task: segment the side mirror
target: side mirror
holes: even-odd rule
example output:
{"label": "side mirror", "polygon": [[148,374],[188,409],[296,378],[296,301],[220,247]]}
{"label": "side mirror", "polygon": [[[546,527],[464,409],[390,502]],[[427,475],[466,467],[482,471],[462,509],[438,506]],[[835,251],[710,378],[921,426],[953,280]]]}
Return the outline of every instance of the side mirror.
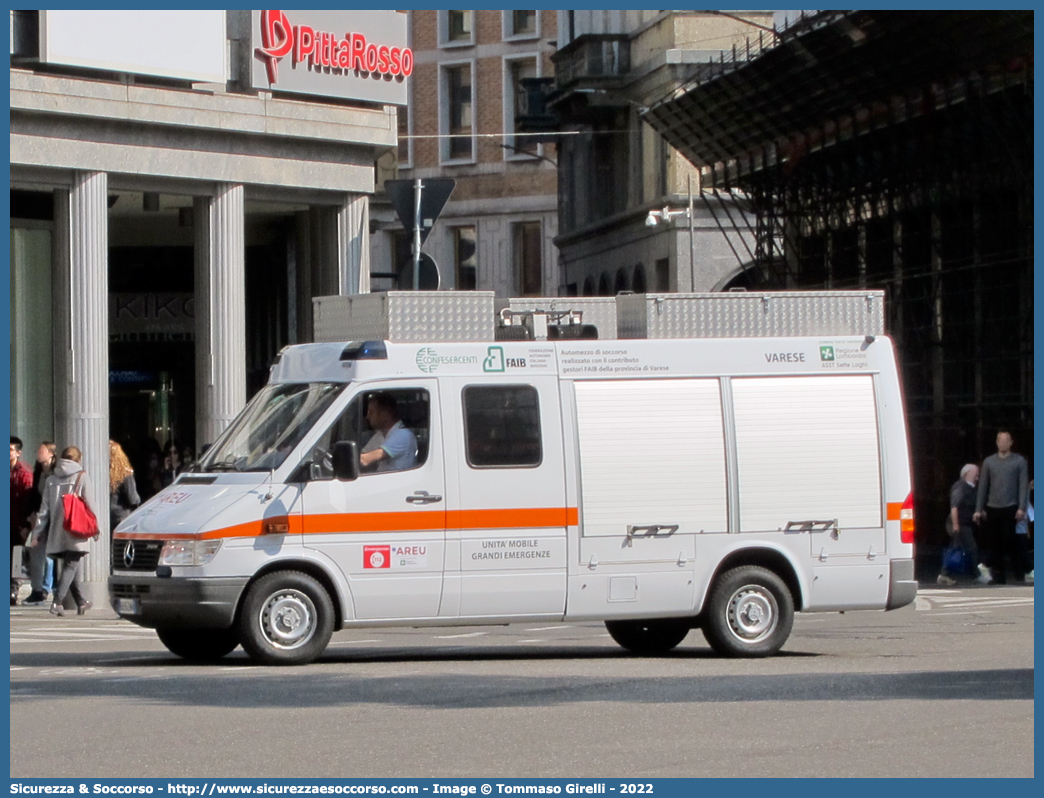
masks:
{"label": "side mirror", "polygon": [[357,443],[353,441],[339,441],[333,445],[331,456],[334,475],[340,481],[355,481],[359,475],[359,460]]}

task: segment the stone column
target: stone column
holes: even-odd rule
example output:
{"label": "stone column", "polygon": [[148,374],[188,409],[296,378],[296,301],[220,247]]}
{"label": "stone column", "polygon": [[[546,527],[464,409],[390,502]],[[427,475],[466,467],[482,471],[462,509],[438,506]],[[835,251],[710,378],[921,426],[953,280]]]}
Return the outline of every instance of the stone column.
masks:
{"label": "stone column", "polygon": [[76,171],[71,189],[56,191],[53,309],[54,331],[55,433],[59,451],[72,444],[83,452],[82,463],[94,483],[86,498],[98,517],[102,535],[90,545],[90,553],[84,562],[87,594],[99,605],[105,600],[110,555],[108,473],[109,469],[108,310],[108,230],[107,177],[105,173]]}
{"label": "stone column", "polygon": [[347,195],[345,202],[338,211],[339,294],[344,295],[370,293],[370,263],[368,195]]}
{"label": "stone column", "polygon": [[244,190],[241,185],[221,184],[214,197],[197,197],[194,202],[196,349],[196,437],[198,446],[213,443],[243,407],[246,401],[245,260]]}

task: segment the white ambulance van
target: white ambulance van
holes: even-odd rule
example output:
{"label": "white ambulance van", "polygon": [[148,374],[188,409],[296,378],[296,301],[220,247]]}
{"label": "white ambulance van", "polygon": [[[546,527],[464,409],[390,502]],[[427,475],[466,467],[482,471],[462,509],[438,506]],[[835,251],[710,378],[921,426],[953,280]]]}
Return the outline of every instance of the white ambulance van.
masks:
{"label": "white ambulance van", "polygon": [[285,348],[272,368],[270,380],[194,467],[123,522],[112,534],[111,605],[121,617],[154,629],[169,651],[193,661],[219,659],[240,645],[259,663],[302,664],[321,655],[335,630],[373,626],[421,626],[604,621],[614,641],[637,654],[666,653],[698,627],[718,654],[745,657],[773,655],[786,643],[796,612],[895,609],[914,600],[912,495],[907,436],[893,344],[884,335],[881,293],[642,295],[619,298],[612,338],[568,312],[586,300],[548,300],[549,313],[507,308],[495,328],[492,295],[441,293],[344,298],[348,330],[372,334]]}

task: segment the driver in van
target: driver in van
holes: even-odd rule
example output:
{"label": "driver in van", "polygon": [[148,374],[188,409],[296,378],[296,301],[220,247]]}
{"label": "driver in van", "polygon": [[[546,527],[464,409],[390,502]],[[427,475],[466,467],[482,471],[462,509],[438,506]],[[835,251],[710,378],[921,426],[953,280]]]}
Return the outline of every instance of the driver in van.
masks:
{"label": "driver in van", "polygon": [[388,472],[409,469],[415,467],[418,448],[416,437],[410,430],[404,427],[398,413],[396,400],[388,393],[375,393],[368,397],[366,412],[366,420],[376,433],[367,443],[360,455],[360,465],[364,468],[378,472]]}

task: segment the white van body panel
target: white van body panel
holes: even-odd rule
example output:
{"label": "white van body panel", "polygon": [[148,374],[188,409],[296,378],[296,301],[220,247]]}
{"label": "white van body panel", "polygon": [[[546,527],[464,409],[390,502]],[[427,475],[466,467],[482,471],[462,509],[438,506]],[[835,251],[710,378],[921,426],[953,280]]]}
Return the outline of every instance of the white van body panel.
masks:
{"label": "white van body panel", "polygon": [[[536,620],[698,618],[719,575],[737,563],[766,563],[786,580],[799,610],[885,609],[891,601],[896,562],[912,562],[913,544],[902,540],[898,510],[910,493],[909,453],[894,351],[887,337],[822,336],[779,338],[423,343],[383,343],[380,356],[341,360],[348,343],[290,346],[272,369],[270,386],[333,382],[344,389],[270,471],[188,473],[114,530],[111,594],[118,613],[143,625],[191,624],[192,605],[152,609],[181,580],[222,585],[221,610],[209,615],[205,625],[234,624],[243,592],[259,574],[286,567],[315,574],[331,592],[342,626],[472,624]],[[424,397],[423,460],[411,469],[341,481],[322,471],[323,446],[349,409],[377,391],[411,391]],[[519,441],[517,464],[481,464],[483,425],[503,410],[499,399],[528,403],[539,428],[537,440]],[[221,539],[221,547],[206,564],[154,568],[115,556],[127,542]]]}

